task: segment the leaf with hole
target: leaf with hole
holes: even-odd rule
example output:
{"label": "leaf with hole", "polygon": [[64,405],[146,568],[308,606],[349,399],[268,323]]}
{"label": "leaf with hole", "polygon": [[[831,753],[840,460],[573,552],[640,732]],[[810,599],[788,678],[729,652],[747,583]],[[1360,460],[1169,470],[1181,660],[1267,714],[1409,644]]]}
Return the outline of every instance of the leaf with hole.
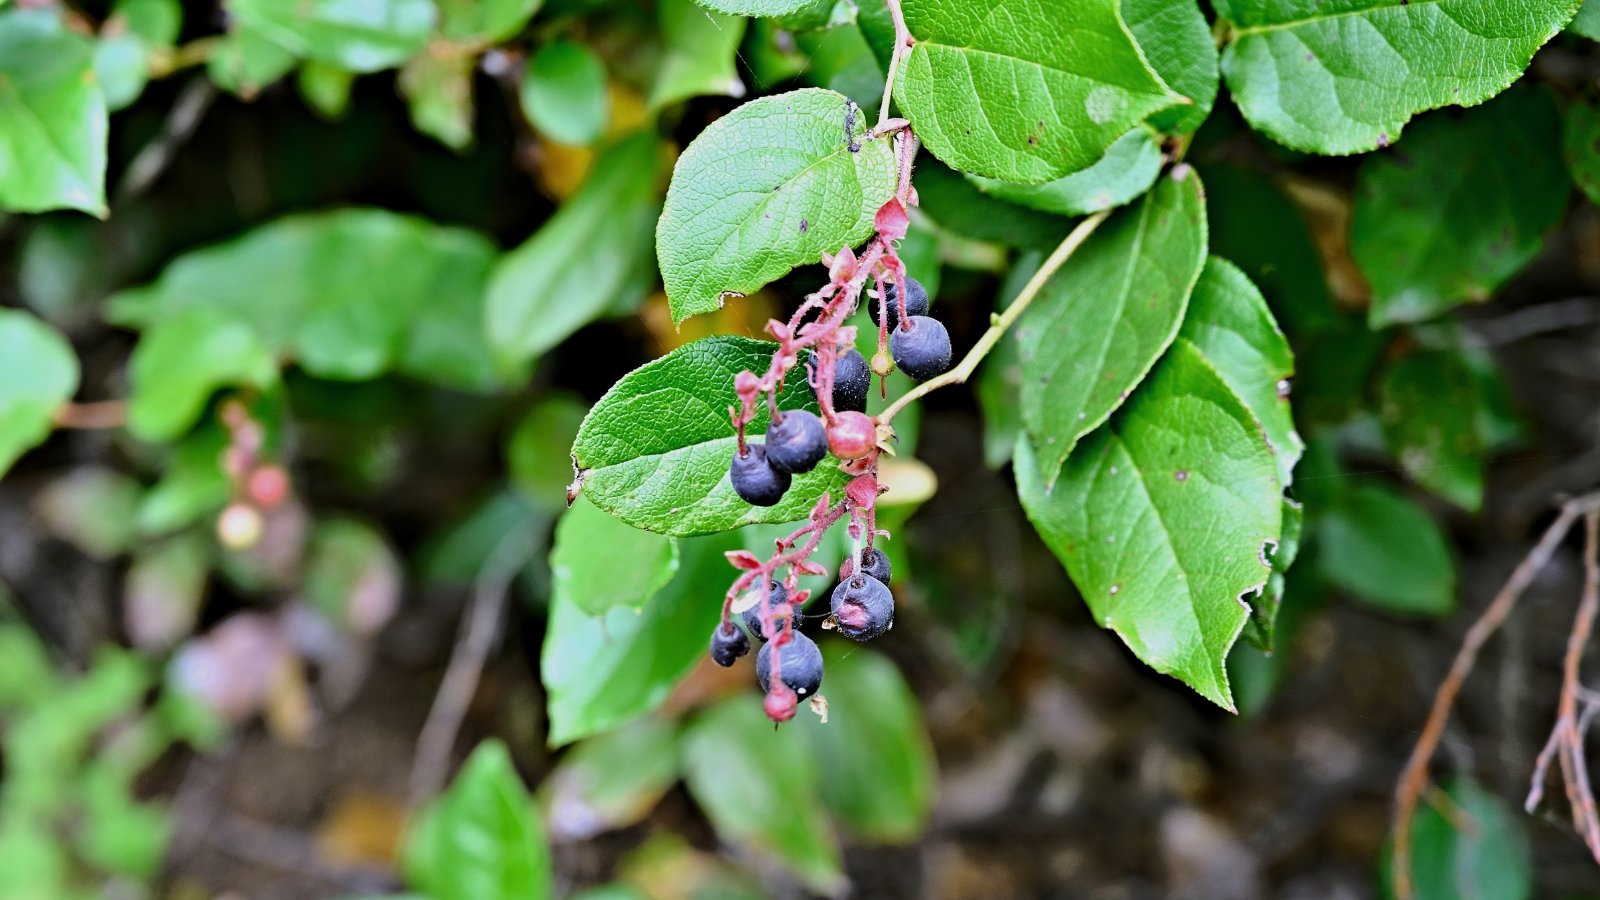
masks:
{"label": "leaf with hole", "polygon": [[719,308],[725,295],[750,293],[795,268],[860,242],[872,234],[874,213],[893,195],[898,176],[890,138],[867,139],[869,121],[853,100],[829,90],[805,89],[758,99],[742,105],[701,132],[677,161],[656,234],[657,251],[674,322]]}
{"label": "leaf with hole", "polygon": [[1031,522],[1066,568],[1099,623],[1116,632],[1139,658],[1158,671],[1174,675],[1223,708],[1234,709],[1224,663],[1271,574],[1268,558],[1281,536],[1281,492],[1274,457],[1252,415],[1208,361],[1189,342],[1177,342],[1113,420],[1083,441],[1066,463],[1052,488],[1029,441],[1019,440],[1014,462],[1020,496]]}
{"label": "leaf with hole", "polygon": [[[723,335],[692,342],[624,376],[593,407],[580,430],[572,452],[581,471],[582,491],[595,505],[635,527],[677,536],[713,533],[755,523],[785,522],[803,518],[821,494],[830,490],[837,499],[845,478],[836,465],[826,462],[811,472],[797,477],[781,502],[771,507],[754,507],[737,497],[727,476],[737,440],[727,409],[738,402],[732,382],[740,370],[765,371],[777,344]],[[781,409],[818,409],[803,375],[792,375],[777,400]],[[751,435],[764,434],[768,420],[764,407],[748,429]]]}
{"label": "leaf with hole", "polygon": [[1056,474],[1081,437],[1098,427],[1128,396],[1176,336],[1192,290],[1206,260],[1207,235],[1202,186],[1192,170],[1179,169],[1186,177],[1165,177],[1139,203],[1113,214],[1048,281],[1016,326],[1022,361],[1021,407],[1024,421],[1046,483],[1054,482]]}

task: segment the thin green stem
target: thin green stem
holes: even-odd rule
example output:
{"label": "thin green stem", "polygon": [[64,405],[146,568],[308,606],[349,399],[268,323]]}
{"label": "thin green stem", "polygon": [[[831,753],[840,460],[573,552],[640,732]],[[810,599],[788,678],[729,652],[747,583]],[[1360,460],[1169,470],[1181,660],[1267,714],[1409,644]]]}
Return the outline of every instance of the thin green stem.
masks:
{"label": "thin green stem", "polygon": [[899,398],[878,416],[879,425],[888,425],[897,413],[909,404],[933,391],[946,386],[966,382],[980,363],[1027,308],[1049,280],[1109,215],[1109,211],[1102,211],[1083,219],[1049,256],[1015,299],[1002,313],[994,317],[989,328],[955,368],[919,385]]}

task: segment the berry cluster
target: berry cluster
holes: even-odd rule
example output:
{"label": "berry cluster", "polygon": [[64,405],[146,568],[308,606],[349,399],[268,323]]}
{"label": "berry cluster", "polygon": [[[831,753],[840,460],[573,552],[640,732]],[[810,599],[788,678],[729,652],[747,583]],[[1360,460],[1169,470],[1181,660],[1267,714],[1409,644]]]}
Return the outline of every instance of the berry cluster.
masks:
{"label": "berry cluster", "polygon": [[[920,282],[906,276],[892,242],[904,234],[906,213],[898,200],[891,200],[878,214],[879,235],[858,260],[849,248],[828,259],[831,283],[807,298],[788,323],[770,322],[767,328],[780,344],[764,377],[745,370],[734,379],[739,404],[729,410],[739,440],[728,469],[732,488],[745,502],[764,507],[779,503],[797,475],[812,471],[830,452],[852,478],[837,505],[824,493],[804,526],[777,542],[777,553],[765,562],[742,550],[729,554],[730,562],[744,571],[726,595],[723,618],[711,638],[711,656],[719,665],[730,666],[749,651],[751,638],[764,643],[756,659],[757,678],[766,697],[765,710],[776,722],[791,718],[800,699],[816,698],[822,679],[822,656],[814,641],[799,630],[808,593],[797,586],[800,574],[826,575],[826,569],[809,559],[829,527],[845,518],[857,550],[843,563],[822,625],[861,642],[889,630],[895,617],[888,558],[872,544],[882,535],[875,523],[879,457],[893,431],[865,412],[873,374],[885,393],[887,377],[896,367],[918,381],[932,379],[950,368],[952,351],[948,330],[929,314],[929,296]],[[802,364],[821,413],[778,409],[775,398],[790,370]],[[843,324],[864,294],[880,340],[871,363],[854,347],[856,329]],[[746,432],[764,398],[771,423],[762,443],[747,439]],[[736,601],[745,601],[741,628],[732,615]],[[875,279],[878,290],[864,291],[869,276]]]}

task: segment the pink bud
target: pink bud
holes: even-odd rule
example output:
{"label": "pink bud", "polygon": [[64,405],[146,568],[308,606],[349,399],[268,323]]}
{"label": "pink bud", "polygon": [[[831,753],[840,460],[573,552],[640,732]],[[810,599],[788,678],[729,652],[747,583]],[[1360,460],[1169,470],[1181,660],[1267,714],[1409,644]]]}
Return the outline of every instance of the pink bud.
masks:
{"label": "pink bud", "polygon": [[844,283],[850,281],[855,275],[857,263],[856,257],[852,249],[846,245],[829,263],[830,279],[835,283]]}
{"label": "pink bud", "polygon": [[900,240],[906,236],[909,224],[909,218],[905,208],[898,199],[893,197],[880,207],[875,216],[875,227],[880,236],[891,241]]}
{"label": "pink bud", "polygon": [[760,568],[762,562],[753,554],[744,550],[725,551],[725,555],[730,563],[735,567],[744,570],[752,570]]}

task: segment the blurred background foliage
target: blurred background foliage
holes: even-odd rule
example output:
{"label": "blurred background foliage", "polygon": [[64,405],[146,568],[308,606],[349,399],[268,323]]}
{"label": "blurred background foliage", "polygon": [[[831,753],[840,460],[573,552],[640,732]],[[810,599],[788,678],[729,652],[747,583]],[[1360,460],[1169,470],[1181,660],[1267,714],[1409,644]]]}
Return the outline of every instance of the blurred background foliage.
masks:
{"label": "blurred background foliage", "polygon": [[[678,0],[239,0],[0,1],[0,148],[21,160],[54,139],[60,177],[0,167],[0,385],[0,753],[0,897],[419,896],[437,897],[727,898],[856,892],[859,896],[1358,897],[1372,894],[1392,780],[1461,627],[1449,614],[1482,602],[1553,495],[1593,485],[1597,463],[1600,216],[1571,187],[1596,199],[1595,47],[1569,34],[1541,54],[1528,85],[1475,110],[1430,113],[1395,151],[1360,160],[1306,157],[1265,142],[1222,103],[1188,150],[1207,187],[1213,251],[1239,263],[1262,289],[1299,353],[1294,410],[1308,446],[1294,483],[1306,516],[1271,656],[1241,644],[1229,660],[1244,716],[1235,720],[1141,669],[1090,618],[1025,521],[1003,474],[1018,429],[1005,346],[973,388],[896,419],[905,452],[885,475],[901,626],[871,650],[828,644],[828,716],[773,731],[742,673],[707,666],[704,647],[730,574],[723,550],[767,547],[779,528],[670,542],[565,500],[571,440],[589,404],[627,370],[707,333],[752,333],[817,281],[814,267],[674,330],[655,268],[653,230],[675,153],[740,98],[805,84],[834,88],[873,111],[884,83],[867,7],[821,1],[789,20],[744,20]],[[1446,808],[1470,809],[1479,830],[1453,829],[1439,812],[1419,825],[1419,883],[1430,897],[1594,896],[1595,873],[1563,823],[1509,813],[1548,711],[1576,560],[1564,559],[1468,698]],[[922,205],[902,253],[966,347],[1071,224],[1034,198],[1004,197],[927,159],[917,172]],[[1483,147],[1519,140],[1503,184],[1445,206],[1433,199],[1506,162]],[[481,680],[453,699],[450,661],[466,648],[487,657]],[[459,715],[440,752],[424,729],[436,704]]]}

